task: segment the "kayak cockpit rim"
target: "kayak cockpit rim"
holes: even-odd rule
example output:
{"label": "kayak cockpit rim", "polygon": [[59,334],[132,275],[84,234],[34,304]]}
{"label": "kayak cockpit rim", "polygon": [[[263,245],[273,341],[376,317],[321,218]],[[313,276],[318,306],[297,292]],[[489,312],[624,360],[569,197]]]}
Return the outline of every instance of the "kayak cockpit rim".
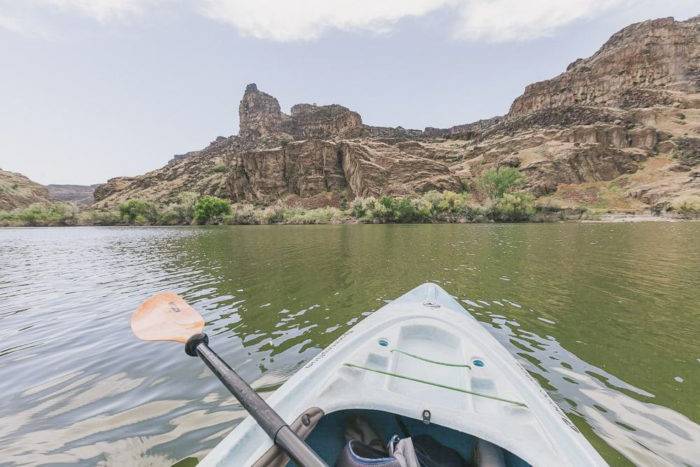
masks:
{"label": "kayak cockpit rim", "polygon": [[[306,410],[290,424],[291,428],[330,465],[334,464],[344,445],[344,428],[348,419],[355,416],[361,416],[369,421],[373,428],[377,428],[383,437],[387,438],[394,434],[402,436],[412,436],[429,435],[446,447],[458,452],[467,463],[474,464],[479,446],[489,445],[491,449],[499,450],[505,467],[525,467],[531,465],[520,457],[498,444],[471,434],[419,419],[381,410],[354,408],[338,410],[325,414],[318,406]],[[280,467],[288,465],[289,457],[277,446],[273,444],[250,466],[255,467]]]}

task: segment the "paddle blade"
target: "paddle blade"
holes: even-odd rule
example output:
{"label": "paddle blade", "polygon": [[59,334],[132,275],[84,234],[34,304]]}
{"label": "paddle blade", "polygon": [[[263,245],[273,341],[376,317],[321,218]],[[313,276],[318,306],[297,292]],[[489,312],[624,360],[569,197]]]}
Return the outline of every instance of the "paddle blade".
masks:
{"label": "paddle blade", "polygon": [[147,340],[174,341],[182,343],[186,343],[190,336],[203,332],[204,320],[200,314],[175,293],[171,292],[164,292],[155,295],[144,302],[133,314],[131,320],[131,329],[138,339]]}

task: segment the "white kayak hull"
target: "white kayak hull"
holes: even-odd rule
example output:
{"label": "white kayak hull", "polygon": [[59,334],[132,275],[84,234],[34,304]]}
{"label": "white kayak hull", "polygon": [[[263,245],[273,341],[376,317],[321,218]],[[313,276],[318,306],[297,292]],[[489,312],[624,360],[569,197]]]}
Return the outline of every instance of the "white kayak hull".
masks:
{"label": "white kayak hull", "polygon": [[[420,421],[428,410],[431,423],[467,434],[501,447],[530,464],[537,466],[587,466],[608,465],[544,391],[495,338],[453,298],[436,284],[424,284],[386,305],[356,325],[311,360],[266,401],[290,424],[309,408],[318,407],[326,414],[352,409],[387,412]],[[272,442],[251,417],[247,418],[213,449],[199,465],[204,466],[251,466],[272,446]]]}

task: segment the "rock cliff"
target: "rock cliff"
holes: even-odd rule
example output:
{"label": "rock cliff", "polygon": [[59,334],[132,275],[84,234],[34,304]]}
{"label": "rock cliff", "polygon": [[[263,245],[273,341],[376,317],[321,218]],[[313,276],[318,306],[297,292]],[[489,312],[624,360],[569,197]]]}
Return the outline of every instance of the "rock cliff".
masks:
{"label": "rock cliff", "polygon": [[364,125],[358,113],[339,105],[297,104],[284,114],[276,98],[248,84],[239,107],[240,130],[238,136],[219,137],[205,149],[174,157],[165,167],[138,177],[116,178],[95,190],[96,206],[113,206],[130,198],[144,198],[164,202],[174,200],[181,191],[192,191],[266,205],[282,197],[303,205],[335,204],[357,196],[418,193],[433,190],[475,189],[477,178],[487,169],[504,165],[518,167],[526,177],[526,188],[540,198],[539,202],[554,207],[596,206],[613,210],[647,210],[662,211],[688,200],[700,202],[700,16],[682,22],[667,18],[633,24],[616,33],[591,57],[574,61],[559,77],[527,86],[506,115],[444,129],[415,130]]}
{"label": "rock cliff", "polygon": [[48,189],[50,199],[54,201],[67,202],[74,203],[78,205],[90,205],[94,200],[94,191],[100,185],[70,185],[50,184],[45,187]]}
{"label": "rock cliff", "polygon": [[650,107],[654,105],[686,104],[687,94],[700,92],[700,50],[697,45],[700,38],[700,16],[678,23],[672,18],[659,19],[630,25],[615,34],[590,58],[576,60],[568,66],[565,72],[553,79],[532,84],[526,87],[524,94],[514,101],[508,116],[517,116],[543,109],[562,106],[583,105],[624,108]]}
{"label": "rock cliff", "polygon": [[44,203],[49,201],[49,193],[47,188],[31,180],[25,176],[20,174],[6,171],[0,169],[0,211],[9,210],[26,207],[35,203]]}

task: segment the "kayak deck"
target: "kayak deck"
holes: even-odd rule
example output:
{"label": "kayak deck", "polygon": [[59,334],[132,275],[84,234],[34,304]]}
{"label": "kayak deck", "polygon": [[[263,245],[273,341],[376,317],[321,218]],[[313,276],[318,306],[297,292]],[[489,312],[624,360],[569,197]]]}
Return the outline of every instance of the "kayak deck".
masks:
{"label": "kayak deck", "polygon": [[[450,295],[435,284],[423,284],[367,317],[322,351],[295,374],[268,399],[268,403],[290,424],[312,407],[322,412],[320,427],[342,426],[337,418],[351,410],[361,410],[369,413],[392,414],[389,418],[376,416],[378,427],[388,435],[397,434],[383,424],[395,419],[394,415],[420,422],[428,411],[431,427],[448,429],[461,434],[462,452],[467,455],[474,440],[485,440],[529,464],[548,466],[570,465],[589,466],[606,464],[548,396],[500,343]],[[253,465],[273,444],[249,416],[204,459],[202,465]],[[309,439],[313,443],[322,433],[316,428]]]}

